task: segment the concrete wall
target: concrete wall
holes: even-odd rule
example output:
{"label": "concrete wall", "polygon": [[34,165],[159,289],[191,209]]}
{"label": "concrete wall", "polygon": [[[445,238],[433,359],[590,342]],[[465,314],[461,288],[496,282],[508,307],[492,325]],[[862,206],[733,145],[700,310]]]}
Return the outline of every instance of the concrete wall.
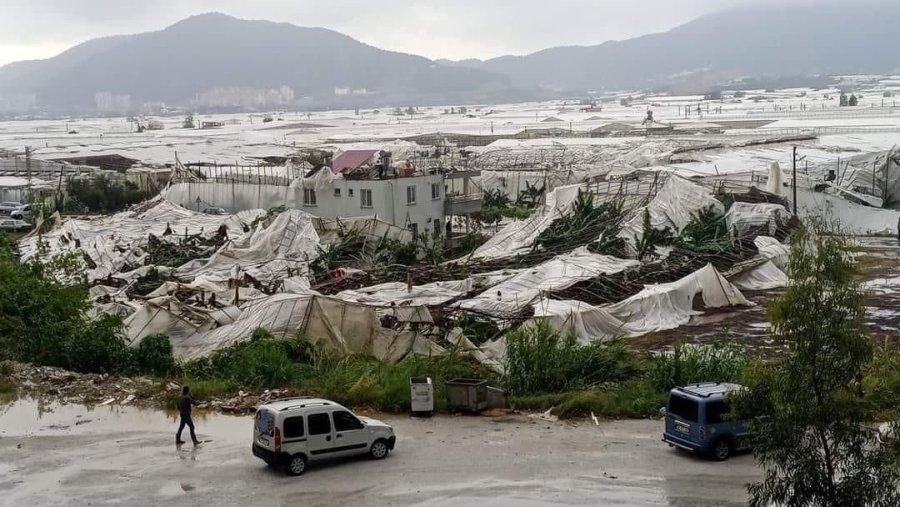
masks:
{"label": "concrete wall", "polygon": [[[338,179],[322,187],[315,189],[316,205],[304,205],[304,188],[272,185],[261,185],[241,183],[179,183],[171,185],[165,194],[167,198],[180,205],[195,210],[213,206],[221,207],[231,212],[248,209],[269,208],[281,205],[304,210],[312,215],[324,218],[374,216],[389,223],[403,227],[415,224],[418,232],[432,234],[436,225],[443,234],[445,192],[442,174],[382,180],[350,180]],[[364,189],[372,191],[372,207],[362,207],[361,194]],[[414,186],[416,196],[415,203],[407,203],[407,189]],[[431,184],[436,184],[439,192],[439,198],[432,198]]]}

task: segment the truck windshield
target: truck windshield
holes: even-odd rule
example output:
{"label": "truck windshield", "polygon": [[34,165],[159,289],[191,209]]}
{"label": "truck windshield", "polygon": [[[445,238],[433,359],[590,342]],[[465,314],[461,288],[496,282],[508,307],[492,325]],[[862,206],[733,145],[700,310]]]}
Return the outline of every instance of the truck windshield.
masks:
{"label": "truck windshield", "polygon": [[692,422],[698,422],[698,405],[696,401],[673,393],[670,395],[668,413],[679,418]]}

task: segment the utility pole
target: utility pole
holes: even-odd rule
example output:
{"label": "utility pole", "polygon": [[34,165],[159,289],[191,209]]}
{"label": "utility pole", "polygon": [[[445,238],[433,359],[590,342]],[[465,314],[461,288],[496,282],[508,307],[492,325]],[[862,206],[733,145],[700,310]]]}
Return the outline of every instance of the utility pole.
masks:
{"label": "utility pole", "polygon": [[796,170],[797,154],[797,148],[798,147],[794,146],[792,152],[792,156],[793,184],[792,182],[793,190],[793,213],[796,217],[797,213],[797,174]]}

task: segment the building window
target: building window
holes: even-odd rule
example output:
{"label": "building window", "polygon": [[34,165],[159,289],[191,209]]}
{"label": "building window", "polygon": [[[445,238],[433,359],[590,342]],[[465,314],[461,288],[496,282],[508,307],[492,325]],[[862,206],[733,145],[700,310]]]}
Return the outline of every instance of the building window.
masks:
{"label": "building window", "polygon": [[348,196],[352,198],[354,195],[354,189],[350,188],[349,190],[348,188]]}
{"label": "building window", "polygon": [[315,190],[311,188],[304,188],[303,201],[304,206],[316,206],[316,197]]}
{"label": "building window", "polygon": [[414,186],[407,186],[406,190],[407,202],[408,206],[416,203],[416,187]]}
{"label": "building window", "polygon": [[431,186],[431,196],[433,200],[437,200],[441,198],[441,193],[440,184],[436,183],[432,183]]}
{"label": "building window", "polygon": [[433,222],[433,234],[434,238],[438,238],[440,237],[442,232],[441,229],[441,223],[440,219],[435,219]]}
{"label": "building window", "polygon": [[360,193],[361,203],[361,207],[366,208],[372,208],[372,189],[361,189]]}
{"label": "building window", "polygon": [[410,223],[408,227],[410,231],[411,231],[413,236],[413,240],[417,240],[418,238],[418,228],[416,223]]}
{"label": "building window", "polygon": [[341,189],[339,188],[335,188],[334,191],[334,197],[340,198],[341,196]]}

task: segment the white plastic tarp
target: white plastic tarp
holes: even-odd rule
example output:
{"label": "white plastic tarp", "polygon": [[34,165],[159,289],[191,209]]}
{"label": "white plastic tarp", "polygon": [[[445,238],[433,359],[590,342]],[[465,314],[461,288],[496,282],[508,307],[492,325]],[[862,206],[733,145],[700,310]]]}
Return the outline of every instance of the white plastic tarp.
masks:
{"label": "white plastic tarp", "polygon": [[319,240],[310,215],[302,211],[292,209],[281,213],[266,227],[260,224],[250,233],[228,242],[212,255],[207,262],[191,262],[177,269],[177,277],[185,279],[191,279],[202,274],[211,280],[220,282],[246,274],[263,283],[305,272],[309,261],[314,260],[318,254]]}
{"label": "white plastic tarp", "polygon": [[403,358],[412,350],[418,339],[416,331],[407,330],[398,331],[382,327],[373,307],[345,302],[337,299],[316,295],[276,294],[262,300],[250,302],[241,307],[238,315],[230,322],[217,323],[213,317],[192,322],[193,314],[185,315],[185,308],[171,302],[155,301],[145,306],[144,315],[135,314],[126,323],[129,337],[135,346],[143,337],[156,333],[169,334],[176,357],[187,359],[205,356],[218,349],[245,341],[257,327],[265,329],[277,337],[288,337],[301,334],[314,343],[321,343],[342,353],[367,354],[386,361],[395,361]]}
{"label": "white plastic tarp", "polygon": [[537,321],[543,321],[547,323],[554,329],[562,333],[574,333],[582,343],[608,339],[619,336],[626,337],[635,336],[641,334],[638,330],[632,329],[629,324],[618,319],[603,308],[591,305],[581,301],[544,299],[534,304],[534,319],[525,324],[531,326]]}
{"label": "white plastic tarp", "polygon": [[[128,211],[93,219],[66,219],[56,228],[40,236],[40,240],[47,242],[49,255],[76,250],[76,239],[81,249],[98,267],[88,271],[89,280],[101,280],[118,273],[128,266],[141,266],[145,257],[144,249],[151,233],[162,239],[167,226],[171,228],[175,236],[201,234],[205,237],[213,237],[221,225],[225,225],[230,238],[243,235],[243,222],[256,216],[261,210],[228,216],[202,214],[183,208],[163,199],[157,198],[144,204],[137,211]],[[31,235],[18,242],[23,259],[29,259],[38,253],[38,235]],[[171,235],[163,240],[171,240]]]}
{"label": "white plastic tarp", "polygon": [[740,305],[751,306],[738,289],[723,277],[711,263],[703,268],[675,282],[645,286],[641,292],[618,303],[603,307],[609,314],[625,323],[636,332],[641,334],[675,328],[689,322],[691,317],[700,313],[695,307],[695,296],[702,295],[702,308],[716,308]]}
{"label": "white plastic tarp", "polygon": [[511,257],[524,252],[531,248],[538,236],[556,220],[570,211],[579,191],[584,185],[572,185],[557,188],[546,195],[546,204],[527,220],[515,220],[501,230],[471,254],[472,259],[495,259]]}
{"label": "white plastic tarp", "polygon": [[742,290],[768,290],[786,287],[789,282],[789,277],[770,260],[765,263],[748,270],[733,277],[731,281],[733,285]]}
{"label": "white plastic tarp", "polygon": [[410,289],[407,284],[400,282],[391,282],[353,290],[345,290],[336,295],[336,298],[349,302],[383,306],[434,306],[444,304],[466,294],[472,290],[473,284],[472,280],[436,282],[424,285],[414,286]]}
{"label": "white plastic tarp", "polygon": [[610,256],[591,253],[584,246],[568,254],[558,256],[532,268],[520,270],[517,274],[473,298],[459,302],[459,308],[474,310],[498,317],[504,317],[516,314],[534,302],[542,292],[550,292],[565,289],[580,282],[603,275],[610,275],[638,265],[639,261],[625,260]]}
{"label": "white plastic tarp", "polygon": [[778,224],[786,222],[792,214],[785,207],[779,204],[767,203],[753,203],[735,202],[725,215],[726,223],[731,234],[736,233],[740,236],[745,236],[753,230],[757,230],[761,227],[765,227],[769,235],[775,234]]}
{"label": "white plastic tarp", "polygon": [[636,214],[624,224],[619,236],[625,239],[630,246],[634,247],[635,239],[643,236],[644,209],[649,211],[650,224],[653,228],[661,230],[668,226],[676,234],[680,233],[698,211],[711,206],[720,213],[724,213],[724,205],[716,199],[708,188],[673,174],[666,181],[657,194],[646,207],[637,210]]}
{"label": "white plastic tarp", "polygon": [[759,236],[754,239],[754,243],[759,251],[761,256],[773,262],[776,267],[783,271],[787,272],[790,259],[790,248],[779,241],[775,238],[767,236]]}

